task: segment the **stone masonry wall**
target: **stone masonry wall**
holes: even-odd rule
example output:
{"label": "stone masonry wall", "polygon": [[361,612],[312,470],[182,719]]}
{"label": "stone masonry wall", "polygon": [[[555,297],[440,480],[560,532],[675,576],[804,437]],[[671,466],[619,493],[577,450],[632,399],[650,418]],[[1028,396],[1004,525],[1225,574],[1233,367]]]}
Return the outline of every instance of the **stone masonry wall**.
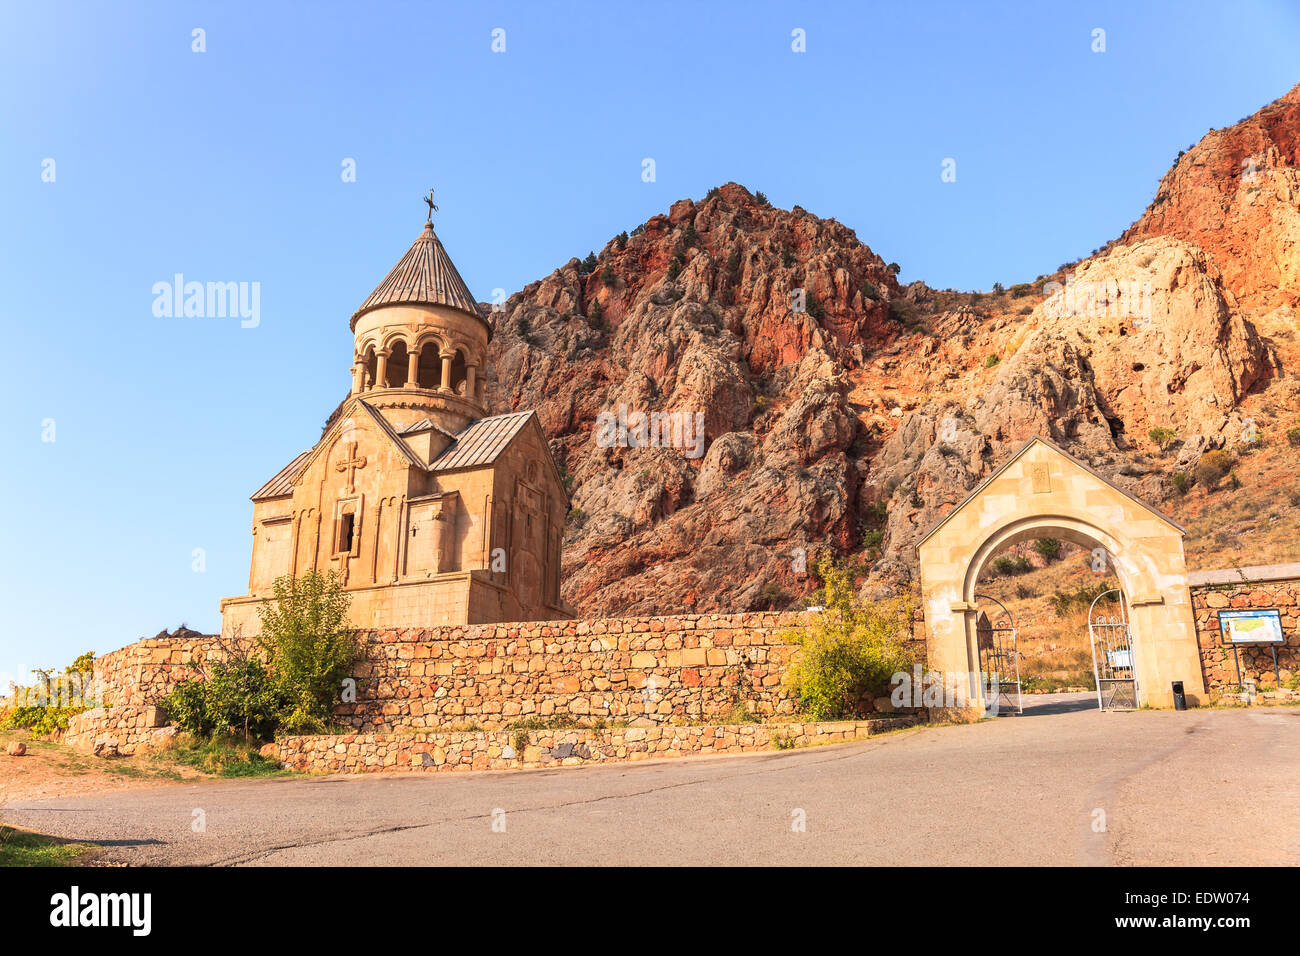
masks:
{"label": "stone masonry wall", "polygon": [[914,725],[917,717],[903,716],[870,720],[806,723],[625,727],[606,729],[566,729],[531,731],[430,732],[283,737],[271,745],[282,764],[292,770],[325,773],[366,773],[416,771],[459,771],[568,766],[703,754],[740,753],[853,740]]}
{"label": "stone masonry wall", "polygon": [[[1241,645],[1236,648],[1236,657],[1240,664],[1240,679],[1232,647],[1223,644],[1218,615],[1219,610],[1234,609],[1278,608],[1281,616],[1285,645],[1275,645],[1280,679],[1284,686],[1300,671],[1300,576],[1281,579],[1212,584],[1194,584],[1191,591],[1199,645],[1206,687],[1212,694],[1221,695],[1240,684],[1245,678],[1253,678],[1259,686],[1273,686],[1277,684],[1270,647],[1263,645]],[[1249,577],[1252,569],[1247,568],[1242,570]]]}
{"label": "stone masonry wall", "polygon": [[[753,613],[467,625],[420,629],[383,629],[360,631],[361,657],[355,669],[356,699],[336,706],[335,719],[363,734],[388,734],[398,731],[499,729],[518,722],[606,721],[638,725],[704,723],[730,719],[737,705],[761,721],[793,716],[797,705],[782,688],[782,677],[796,648],[781,637],[784,631],[807,620],[802,613]],[[226,656],[235,644],[209,635],[146,639],[99,658],[94,667],[101,706],[71,719],[66,742],[81,748],[131,753],[158,744],[166,735],[166,716],[158,706],[176,683],[201,671],[200,663]],[[918,661],[925,661],[924,623],[919,618],[913,623],[911,649]],[[859,701],[859,716],[892,709],[887,697]]]}
{"label": "stone masonry wall", "polygon": [[99,753],[129,754],[159,746],[176,731],[168,727],[165,713],[157,706],[179,681],[202,674],[202,662],[226,657],[238,642],[224,641],[215,636],[187,632],[174,636],[143,639],[95,659],[90,695],[96,706],[70,718],[63,742],[77,749]]}
{"label": "stone masonry wall", "polygon": [[[782,688],[782,676],[796,648],[781,637],[784,631],[807,620],[803,614],[759,612],[746,614],[556,621],[367,632],[356,703],[339,705],[335,716],[363,733],[384,733],[399,728],[445,728],[463,725],[492,729],[530,718],[607,719],[640,723],[701,722],[724,715],[738,704],[760,718],[789,717],[798,709]],[[924,622],[915,622],[911,647],[918,660],[925,661]],[[860,701],[859,714],[891,709],[887,698]]]}

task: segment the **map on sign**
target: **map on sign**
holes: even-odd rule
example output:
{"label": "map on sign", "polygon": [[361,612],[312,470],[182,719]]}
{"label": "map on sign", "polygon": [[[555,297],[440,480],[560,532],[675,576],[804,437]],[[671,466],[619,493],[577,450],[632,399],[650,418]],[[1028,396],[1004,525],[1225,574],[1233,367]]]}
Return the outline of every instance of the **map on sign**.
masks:
{"label": "map on sign", "polygon": [[1285,642],[1280,614],[1276,608],[1264,610],[1247,610],[1219,611],[1219,619],[1225,643],[1240,644],[1280,644]]}

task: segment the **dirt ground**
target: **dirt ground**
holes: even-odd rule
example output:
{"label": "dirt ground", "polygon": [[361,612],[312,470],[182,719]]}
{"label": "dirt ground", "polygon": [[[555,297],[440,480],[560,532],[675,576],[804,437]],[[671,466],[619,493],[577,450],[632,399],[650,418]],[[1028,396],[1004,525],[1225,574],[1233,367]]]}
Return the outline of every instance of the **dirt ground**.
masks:
{"label": "dirt ground", "polygon": [[[102,793],[147,787],[163,786],[188,780],[209,779],[208,775],[192,768],[171,763],[160,757],[128,757],[105,759],[75,751],[63,745],[30,737],[26,730],[0,730],[0,803],[35,799]],[[18,758],[5,753],[9,743],[19,739],[27,745],[27,754]]]}

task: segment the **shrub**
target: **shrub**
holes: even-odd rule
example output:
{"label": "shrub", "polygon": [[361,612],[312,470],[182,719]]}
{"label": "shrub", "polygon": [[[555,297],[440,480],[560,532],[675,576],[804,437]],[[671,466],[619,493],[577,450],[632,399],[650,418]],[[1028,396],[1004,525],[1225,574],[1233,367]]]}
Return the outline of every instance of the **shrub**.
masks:
{"label": "shrub", "polygon": [[617,277],[611,265],[607,264],[602,270],[601,275],[601,281],[606,286],[614,286],[617,282]]}
{"label": "shrub", "polygon": [[629,238],[627,231],[621,231],[615,238],[616,248],[621,251],[626,249]]}
{"label": "shrub", "polygon": [[1190,476],[1184,472],[1175,472],[1171,479],[1175,489],[1180,494],[1185,494],[1190,484]]}
{"label": "shrub", "polygon": [[1216,489],[1222,479],[1232,471],[1235,461],[1229,453],[1221,450],[1215,450],[1206,453],[1202,456],[1195,469],[1194,476],[1197,482],[1203,484],[1210,490]]}
{"label": "shrub", "polygon": [[768,582],[762,589],[760,595],[760,601],[765,609],[770,610],[775,610],[787,602],[787,595],[776,582]]}
{"label": "shrub", "polygon": [[593,250],[588,255],[582,262],[580,266],[580,272],[588,274],[593,273],[596,269],[598,265],[598,259]]}
{"label": "shrub", "polygon": [[830,719],[853,712],[859,700],[884,688],[893,674],[911,667],[912,658],[905,645],[915,607],[910,593],[880,602],[864,603],[858,600],[850,570],[823,556],[816,568],[823,581],[822,598],[825,608],[810,625],[784,633],[783,637],[801,649],[786,673],[785,682],[808,715],[816,720]]}
{"label": "shrub", "polygon": [[813,319],[819,321],[823,319],[825,314],[825,310],[815,295],[809,290],[805,296],[805,310]]}
{"label": "shrub", "polygon": [[[1056,591],[1050,601],[1057,617],[1064,618],[1079,610],[1086,610],[1103,594],[1114,589],[1106,582],[1093,585],[1083,585],[1073,591]],[[1101,603],[1105,604],[1118,602],[1118,593],[1109,593]]]}
{"label": "shrub", "polygon": [[693,223],[689,221],[683,229],[682,236],[682,240],[684,248],[688,249],[698,245],[699,240],[698,233]]}
{"label": "shrub", "polygon": [[999,356],[995,354],[989,354],[983,362],[985,368],[991,368],[997,365],[1000,360]]}
{"label": "shrub", "polygon": [[879,554],[883,541],[884,534],[883,531],[876,529],[865,531],[862,541],[862,546],[869,556],[873,558]]}
{"label": "shrub", "polygon": [[1058,558],[1060,554],[1061,544],[1060,539],[1050,538],[1039,538],[1034,541],[1034,549],[1045,561],[1049,562]]}
{"label": "shrub", "polygon": [[1177,432],[1172,429],[1160,426],[1151,428],[1147,436],[1164,452],[1168,446],[1177,436]]}
{"label": "shrub", "polygon": [[1001,295],[1005,290],[1003,284],[999,282],[995,282],[992,287],[992,293]]}
{"label": "shrub", "polygon": [[351,597],[343,589],[336,573],[331,571],[326,574],[313,570],[301,575],[278,577],[273,585],[274,601],[259,608],[262,630],[259,638],[286,699],[286,710],[281,719],[282,727],[290,733],[319,732],[328,726],[342,680],[347,677],[359,653],[356,637],[346,626]]}
{"label": "shrub", "polygon": [[162,704],[170,719],[184,731],[198,737],[238,732],[245,738],[267,738],[273,734],[285,709],[286,699],[284,692],[260,660],[254,657],[236,657],[226,661],[216,661],[209,665],[206,679],[193,678],[176,684]]}
{"label": "shrub", "polygon": [[862,286],[862,291],[864,298],[874,301],[879,299],[879,292],[876,286],[869,281],[864,279]]}
{"label": "shrub", "polygon": [[1294,447],[1300,447],[1300,427],[1291,427],[1286,432],[1287,439],[1290,445]]}
{"label": "shrub", "polygon": [[15,688],[13,706],[0,709],[0,729],[28,729],[34,736],[51,736],[66,730],[69,718],[93,706],[95,702],[88,699],[93,668],[93,651],[80,656],[59,675],[55,675],[53,669],[32,671],[38,676],[38,683],[29,687]]}
{"label": "shrub", "polygon": [[755,191],[755,198],[760,206],[769,207],[771,204],[764,192],[760,191]]}
{"label": "shrub", "polygon": [[587,317],[589,325],[593,328],[599,329],[603,324],[603,308],[598,300],[593,299],[588,308]]}
{"label": "shrub", "polygon": [[901,272],[901,268],[897,262],[890,262],[887,267],[890,272],[896,276]]}
{"label": "shrub", "polygon": [[993,563],[994,572],[1004,576],[1016,576],[1030,572],[1033,567],[1030,561],[1024,557],[1007,557],[997,558]]}

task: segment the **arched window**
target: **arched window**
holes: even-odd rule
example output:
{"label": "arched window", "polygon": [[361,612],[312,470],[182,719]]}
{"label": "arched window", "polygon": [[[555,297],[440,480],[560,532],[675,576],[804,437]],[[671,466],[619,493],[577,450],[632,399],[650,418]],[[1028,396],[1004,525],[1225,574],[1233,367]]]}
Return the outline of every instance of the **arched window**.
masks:
{"label": "arched window", "polygon": [[364,357],[362,361],[363,369],[362,389],[363,391],[374,387],[377,367],[377,358],[375,350],[373,346],[369,346],[366,350]]}
{"label": "arched window", "polygon": [[435,390],[440,386],[441,368],[440,351],[436,340],[426,340],[420,352],[418,371],[418,388]]}
{"label": "arched window", "polygon": [[386,386],[392,388],[399,388],[405,386],[408,370],[408,354],[407,347],[404,341],[398,340],[391,347],[386,369]]}
{"label": "arched window", "polygon": [[455,353],[451,367],[451,390],[458,395],[465,395],[467,374],[467,364],[463,352],[458,349]]}

